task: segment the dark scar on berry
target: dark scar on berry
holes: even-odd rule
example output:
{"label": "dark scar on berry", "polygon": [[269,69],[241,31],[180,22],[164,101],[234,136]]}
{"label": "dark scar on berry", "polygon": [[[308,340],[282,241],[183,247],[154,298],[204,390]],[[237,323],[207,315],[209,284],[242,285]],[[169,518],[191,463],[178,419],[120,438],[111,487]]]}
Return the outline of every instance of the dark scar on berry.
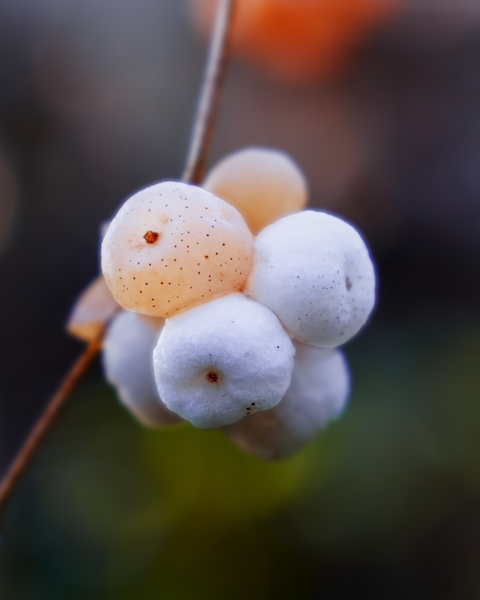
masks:
{"label": "dark scar on berry", "polygon": [[218,381],[218,374],[214,372],[209,372],[206,377],[207,381],[209,381],[213,383],[217,383]]}
{"label": "dark scar on berry", "polygon": [[352,286],[352,284],[348,277],[346,279],[346,286],[347,290],[350,290]]}
{"label": "dark scar on berry", "polygon": [[150,231],[150,230],[145,233],[144,238],[148,244],[153,244],[159,239],[160,235],[158,232]]}

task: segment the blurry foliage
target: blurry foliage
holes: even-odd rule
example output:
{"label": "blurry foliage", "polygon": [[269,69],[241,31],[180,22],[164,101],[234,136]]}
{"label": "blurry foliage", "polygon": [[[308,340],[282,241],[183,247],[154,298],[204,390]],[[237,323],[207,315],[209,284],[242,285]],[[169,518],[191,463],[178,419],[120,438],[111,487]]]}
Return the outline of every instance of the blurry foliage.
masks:
{"label": "blurry foliage", "polygon": [[[219,431],[206,431],[183,425],[159,432],[138,427],[115,401],[111,389],[94,378],[86,383],[66,410],[23,484],[4,522],[0,592],[11,599],[100,598],[234,598],[315,597],[342,598],[353,592],[367,598],[476,598],[480,590],[476,557],[480,556],[480,382],[475,371],[480,359],[480,321],[453,317],[444,328],[433,315],[416,318],[401,314],[393,323],[380,315],[360,339],[349,346],[355,384],[351,405],[344,416],[304,451],[291,460],[267,463],[240,453]],[[361,577],[356,581],[336,577],[357,570]],[[416,594],[410,595],[410,585],[415,585]]]}
{"label": "blurry foliage", "polygon": [[[405,7],[405,0],[312,0],[303,0],[295,2],[288,0],[238,0],[235,9],[232,38],[232,52],[248,59],[255,68],[260,68],[267,74],[285,82],[304,85],[330,78],[348,64],[361,42]],[[218,0],[190,0],[190,8],[196,28],[208,39],[211,31],[213,19],[218,6]]]}

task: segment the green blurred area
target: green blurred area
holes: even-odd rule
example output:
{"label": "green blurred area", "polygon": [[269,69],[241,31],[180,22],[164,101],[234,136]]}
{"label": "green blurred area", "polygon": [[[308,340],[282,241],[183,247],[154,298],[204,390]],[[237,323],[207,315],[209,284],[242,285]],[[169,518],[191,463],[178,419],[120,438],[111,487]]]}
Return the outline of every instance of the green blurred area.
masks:
{"label": "green blurred area", "polygon": [[163,431],[147,431],[136,424],[117,402],[111,389],[97,379],[88,379],[67,407],[14,498],[4,521],[0,566],[0,596],[9,600],[199,598],[439,598],[472,599],[480,597],[480,383],[477,369],[480,357],[480,319],[458,314],[399,315],[394,319],[375,318],[361,337],[347,348],[354,384],[350,405],[343,417],[295,458],[269,464],[241,453],[221,432],[197,430],[186,425]]}

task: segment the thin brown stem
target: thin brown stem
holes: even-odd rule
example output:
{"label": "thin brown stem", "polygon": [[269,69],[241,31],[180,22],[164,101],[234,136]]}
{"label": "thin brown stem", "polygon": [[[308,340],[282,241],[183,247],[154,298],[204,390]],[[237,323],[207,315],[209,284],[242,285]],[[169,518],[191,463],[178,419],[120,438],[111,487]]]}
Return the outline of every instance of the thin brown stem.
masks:
{"label": "thin brown stem", "polygon": [[[182,179],[186,182],[201,183],[218,111],[228,57],[228,43],[235,0],[220,0],[199,102],[193,128],[186,166]],[[67,374],[36,423],[2,480],[0,486],[0,518],[4,515],[6,506],[20,479],[35,455],[44,437],[54,422],[59,411],[82,380],[101,348],[105,331],[103,330],[97,339],[90,343]]]}
{"label": "thin brown stem", "polygon": [[206,68],[201,93],[199,100],[185,169],[182,177],[183,181],[198,184],[202,181],[216,121],[228,63],[229,54],[231,26],[233,15],[235,0],[220,0],[210,45]]}
{"label": "thin brown stem", "polygon": [[37,450],[43,438],[53,423],[61,408],[81,381],[100,350],[102,345],[102,336],[89,344],[67,374],[40,417],[11,465],[0,486],[0,515],[2,515],[10,497],[18,482]]}

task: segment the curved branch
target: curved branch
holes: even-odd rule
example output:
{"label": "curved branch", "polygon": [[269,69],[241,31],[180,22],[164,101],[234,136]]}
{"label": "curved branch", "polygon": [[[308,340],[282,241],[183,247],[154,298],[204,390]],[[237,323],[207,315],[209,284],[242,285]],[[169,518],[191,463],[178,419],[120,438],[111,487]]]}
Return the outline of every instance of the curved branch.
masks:
{"label": "curved branch", "polygon": [[185,168],[182,178],[184,182],[198,184],[203,180],[205,168],[220,104],[220,100],[228,64],[231,30],[235,0],[220,0],[210,45],[206,68],[200,97],[198,102],[195,120]]}
{"label": "curved branch", "polygon": [[[184,182],[201,183],[219,107],[221,94],[227,65],[229,32],[231,28],[234,0],[221,0],[218,10],[198,106],[193,128],[186,166],[182,179]],[[0,517],[2,517],[9,500],[22,476],[36,453],[44,437],[54,422],[59,411],[86,374],[93,361],[101,349],[105,331],[105,327],[96,340],[92,341],[73,365],[25,441],[1,482],[0,487]]]}
{"label": "curved branch", "polygon": [[90,343],[82,354],[77,360],[67,374],[40,417],[11,465],[0,486],[0,515],[3,515],[6,505],[18,482],[39,447],[42,440],[54,421],[61,408],[79,384],[102,347],[103,332],[98,338]]}

